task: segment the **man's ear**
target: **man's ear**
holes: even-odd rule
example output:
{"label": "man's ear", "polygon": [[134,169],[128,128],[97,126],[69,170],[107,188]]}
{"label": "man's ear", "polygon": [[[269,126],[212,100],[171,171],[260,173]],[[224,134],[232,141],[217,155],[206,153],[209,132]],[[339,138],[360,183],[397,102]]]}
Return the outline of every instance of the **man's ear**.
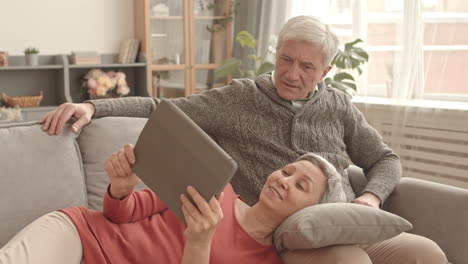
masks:
{"label": "man's ear", "polygon": [[322,82],[323,80],[328,73],[332,68],[333,66],[330,65],[328,66],[324,69],[322,74],[321,77]]}

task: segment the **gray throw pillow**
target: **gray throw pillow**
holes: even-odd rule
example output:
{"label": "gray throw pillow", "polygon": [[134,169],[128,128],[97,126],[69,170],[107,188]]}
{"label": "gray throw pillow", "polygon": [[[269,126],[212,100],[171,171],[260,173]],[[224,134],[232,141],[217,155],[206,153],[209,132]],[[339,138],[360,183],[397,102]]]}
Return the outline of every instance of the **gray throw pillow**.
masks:
{"label": "gray throw pillow", "polygon": [[36,124],[36,122],[29,122],[25,123],[14,123],[7,125],[0,125],[0,234],[0,248],[19,231],[38,217],[55,210],[71,206],[87,206],[87,199],[85,182],[81,160],[80,150],[75,140],[76,136],[67,125],[60,135],[50,136],[41,129],[42,125]]}
{"label": "gray throw pillow", "polygon": [[274,234],[274,242],[276,249],[280,252],[286,249],[292,250],[301,249],[319,248],[331,245],[354,244],[360,245],[371,244],[394,237],[402,232],[412,229],[411,223],[399,216],[382,210],[362,205],[350,203],[330,203],[328,204],[319,204],[305,208],[288,217],[276,230]]}
{"label": "gray throw pillow", "polygon": [[[142,129],[146,123],[147,118],[111,117],[104,117],[95,119],[82,129],[77,141],[80,148],[85,174],[85,178],[88,196],[89,208],[100,211],[102,210],[103,198],[109,182],[107,174],[105,170],[105,160],[114,152],[118,151],[127,143],[135,144]],[[147,188],[141,181],[136,187],[136,191]]]}

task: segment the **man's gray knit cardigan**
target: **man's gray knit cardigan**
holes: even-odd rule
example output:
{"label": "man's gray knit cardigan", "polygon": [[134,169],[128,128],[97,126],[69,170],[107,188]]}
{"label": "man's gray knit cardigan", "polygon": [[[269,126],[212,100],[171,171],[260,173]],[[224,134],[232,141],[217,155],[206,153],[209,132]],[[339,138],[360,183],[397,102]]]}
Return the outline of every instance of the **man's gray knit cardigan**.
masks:
{"label": "man's gray knit cardigan", "polygon": [[[364,169],[369,182],[364,191],[373,193],[383,201],[387,198],[400,179],[401,169],[399,158],[382,140],[381,136],[366,122],[363,116],[352,103],[347,95],[335,89],[321,86],[315,96],[300,109],[293,108],[290,102],[281,98],[278,94],[271,80],[271,74],[263,74],[254,81],[249,79],[235,79],[229,86],[210,90],[204,93],[171,100],[179,107],[205,131],[213,137],[218,143],[238,164],[239,169],[231,182],[235,190],[250,206],[256,202],[266,179],[272,172],[310,152],[318,154],[332,163],[343,177],[343,184],[347,201],[351,201],[355,196],[345,170],[350,164],[348,157],[358,166]],[[94,117],[111,116],[148,117],[157,106],[159,99],[144,97],[129,97],[125,98],[99,100],[91,101],[97,110]]]}

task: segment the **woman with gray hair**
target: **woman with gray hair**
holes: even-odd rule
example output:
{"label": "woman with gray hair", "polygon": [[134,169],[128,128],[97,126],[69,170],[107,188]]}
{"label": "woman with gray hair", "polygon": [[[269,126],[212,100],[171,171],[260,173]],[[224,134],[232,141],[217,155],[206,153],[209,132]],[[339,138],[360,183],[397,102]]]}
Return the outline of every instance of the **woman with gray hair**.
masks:
{"label": "woman with gray hair", "polygon": [[104,211],[99,212],[83,207],[71,207],[45,215],[29,225],[0,250],[0,264],[21,263],[93,263],[194,263],[198,264],[209,263],[283,263],[273,247],[273,232],[287,217],[304,208],[322,202],[344,202],[346,198],[341,183],[341,177],[327,161],[316,155],[301,159],[275,171],[268,177],[262,189],[257,203],[250,207],[235,193],[230,184],[225,188],[223,193],[218,199],[212,198],[208,203],[192,186],[186,189],[196,204],[192,204],[185,195],[181,195],[182,209],[187,225],[183,224],[152,191],[148,189],[141,191],[132,191],[139,180],[130,168],[135,159],[132,145],[126,145],[122,150],[107,159],[106,168],[110,182],[104,201]]}

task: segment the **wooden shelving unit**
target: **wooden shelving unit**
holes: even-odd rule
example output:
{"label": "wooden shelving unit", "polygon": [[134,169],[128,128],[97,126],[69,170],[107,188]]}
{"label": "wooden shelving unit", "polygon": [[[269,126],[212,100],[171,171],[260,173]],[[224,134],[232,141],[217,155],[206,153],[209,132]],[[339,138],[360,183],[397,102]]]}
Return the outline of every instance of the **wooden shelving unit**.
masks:
{"label": "wooden shelving unit", "polygon": [[61,55],[45,55],[39,56],[39,66],[26,66],[24,56],[9,56],[9,66],[0,67],[0,94],[4,93],[10,96],[22,96],[37,95],[39,91],[43,91],[43,98],[39,107],[25,108],[21,109],[24,121],[37,120],[45,113],[52,110],[62,103],[69,102],[81,102],[88,98],[83,97],[82,85],[83,77],[89,70],[97,68],[107,71],[114,70],[124,72],[131,91],[129,95],[144,96],[149,96],[147,78],[148,80],[146,59],[143,54],[139,54],[138,59],[136,63],[124,64],[117,63],[117,54],[107,54],[101,55],[102,64],[82,65],[78,65],[70,64],[70,56],[59,54]]}
{"label": "wooden shelving unit", "polygon": [[231,27],[230,22],[218,32],[211,32],[206,29],[213,26],[216,22],[224,19],[231,14],[231,0],[214,0],[214,7],[200,9],[202,0],[135,0],[135,27],[136,37],[142,41],[142,50],[148,57],[148,70],[150,93],[157,97],[181,97],[224,85],[227,80],[214,80],[214,71],[224,59],[231,57]]}

